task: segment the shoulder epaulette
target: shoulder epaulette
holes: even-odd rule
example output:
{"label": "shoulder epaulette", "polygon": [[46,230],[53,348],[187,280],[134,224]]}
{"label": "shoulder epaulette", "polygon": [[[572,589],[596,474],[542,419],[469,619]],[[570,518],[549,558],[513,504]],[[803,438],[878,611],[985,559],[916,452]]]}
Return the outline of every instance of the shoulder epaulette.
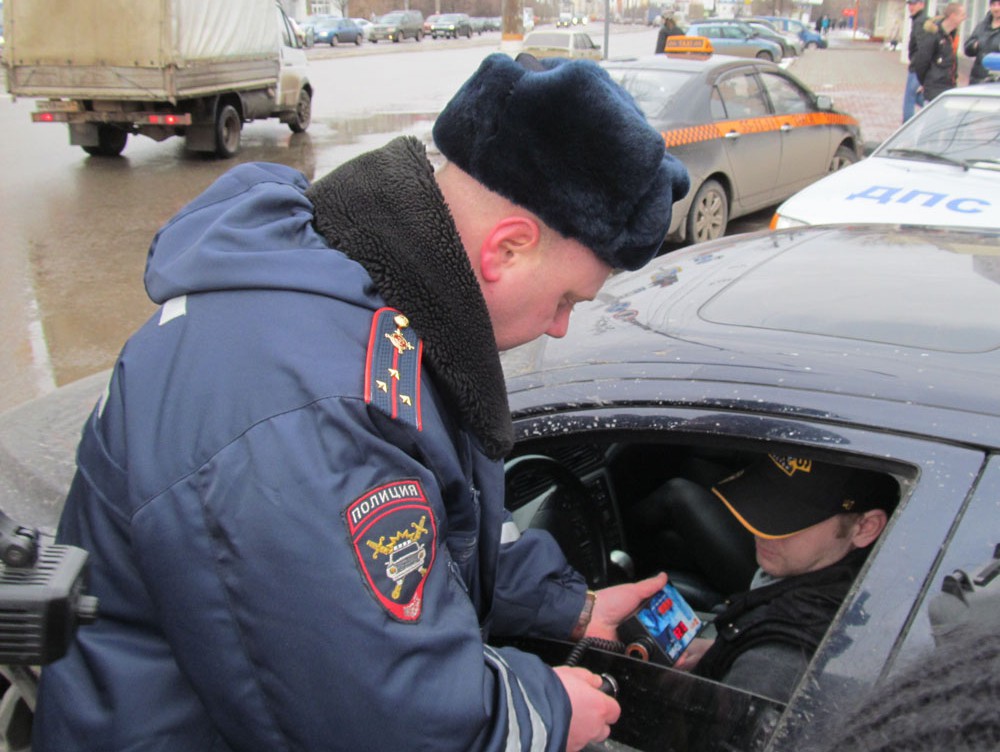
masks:
{"label": "shoulder epaulette", "polygon": [[420,393],[420,379],[422,343],[409,327],[409,319],[398,310],[386,307],[375,312],[372,320],[365,373],[365,388],[366,402],[376,407],[394,419],[406,422],[421,430]]}

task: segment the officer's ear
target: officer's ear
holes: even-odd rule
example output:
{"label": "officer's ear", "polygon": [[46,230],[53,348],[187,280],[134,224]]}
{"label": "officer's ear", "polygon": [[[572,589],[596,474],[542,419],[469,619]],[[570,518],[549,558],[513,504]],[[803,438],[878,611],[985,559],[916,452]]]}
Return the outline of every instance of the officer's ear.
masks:
{"label": "officer's ear", "polygon": [[879,536],[887,525],[887,515],[885,511],[880,509],[874,509],[862,513],[855,525],[852,541],[857,548],[864,548],[872,544]]}
{"label": "officer's ear", "polygon": [[485,282],[496,282],[504,272],[516,266],[535,261],[540,255],[541,230],[538,221],[528,216],[512,215],[500,219],[487,234],[480,249],[480,272]]}

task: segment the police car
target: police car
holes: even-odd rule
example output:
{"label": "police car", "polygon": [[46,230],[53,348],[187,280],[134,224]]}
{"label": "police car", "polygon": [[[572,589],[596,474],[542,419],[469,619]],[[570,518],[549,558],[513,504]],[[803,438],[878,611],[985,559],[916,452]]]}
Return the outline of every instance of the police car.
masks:
{"label": "police car", "polygon": [[954,88],[942,94],[900,128],[863,161],[803,189],[779,206],[771,224],[773,229],[815,224],[870,222],[992,228],[1000,227],[1000,83],[988,83]]}
{"label": "police car", "polygon": [[701,242],[723,236],[731,219],[776,205],[804,187],[861,158],[862,139],[857,119],[835,109],[829,97],[816,95],[806,85],[774,63],[765,60],[714,54],[713,43],[705,37],[673,36],[667,39],[665,54],[602,63],[612,77],[630,92],[653,126],[661,131],[668,151],[682,161],[691,175],[690,193],[675,204],[667,242]]}

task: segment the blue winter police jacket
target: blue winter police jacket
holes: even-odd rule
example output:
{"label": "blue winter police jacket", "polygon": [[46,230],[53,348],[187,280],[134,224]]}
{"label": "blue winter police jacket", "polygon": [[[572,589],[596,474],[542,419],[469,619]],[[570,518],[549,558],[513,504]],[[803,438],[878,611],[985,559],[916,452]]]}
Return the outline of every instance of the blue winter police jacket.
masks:
{"label": "blue winter police jacket", "polygon": [[97,751],[436,750],[565,749],[570,704],[555,674],[531,654],[486,646],[488,631],[567,637],[582,608],[585,586],[546,533],[515,533],[503,508],[501,459],[513,436],[497,353],[482,297],[422,147],[415,139],[400,139],[309,186],[303,175],[280,165],[246,164],[229,171],[156,234],[148,261],[145,285],[159,309],[122,349],[107,390],[83,429],[75,477],[60,524],[59,539],[91,552],[91,591],[100,598],[100,620],[79,630],[68,655],[43,671],[35,725],[35,752]]}

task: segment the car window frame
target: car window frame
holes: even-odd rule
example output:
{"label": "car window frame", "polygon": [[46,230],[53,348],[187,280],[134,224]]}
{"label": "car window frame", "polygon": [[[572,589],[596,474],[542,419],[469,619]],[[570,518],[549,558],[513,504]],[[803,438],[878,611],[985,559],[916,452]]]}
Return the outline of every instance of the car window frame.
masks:
{"label": "car window frame", "polygon": [[[765,94],[769,102],[772,113],[778,115],[788,115],[807,114],[815,111],[815,105],[814,98],[792,78],[775,70],[759,70],[758,75]],[[802,103],[802,109],[795,109],[791,110],[779,107],[779,103],[772,94],[772,90],[768,85],[768,81],[780,81],[786,90],[791,90],[797,95],[796,101]]]}
{"label": "car window frame", "polygon": [[[763,84],[754,69],[745,67],[726,71],[718,76],[713,87],[713,98],[717,92],[725,111],[725,120],[739,120],[766,117],[773,112]],[[745,93],[728,86],[735,83],[745,84],[748,88]],[[731,95],[726,92],[726,88],[732,88]],[[713,116],[715,116],[715,108],[710,106]]]}
{"label": "car window frame", "polygon": [[[926,438],[796,417],[778,417],[735,410],[717,410],[707,407],[639,407],[610,404],[597,407],[585,407],[554,415],[515,416],[515,435],[522,441],[572,441],[588,434],[610,439],[614,436],[647,442],[658,436],[665,443],[700,443],[759,451],[766,445],[771,450],[808,453],[818,459],[841,462],[851,458],[869,469],[891,472],[902,482],[900,503],[843,604],[792,697],[766,749],[793,750],[814,721],[829,721],[836,712],[829,699],[869,688],[903,656],[899,649],[927,594],[939,553],[947,547],[950,529],[960,515],[967,496],[985,461],[985,451]],[[919,639],[904,654],[921,649]]]}

